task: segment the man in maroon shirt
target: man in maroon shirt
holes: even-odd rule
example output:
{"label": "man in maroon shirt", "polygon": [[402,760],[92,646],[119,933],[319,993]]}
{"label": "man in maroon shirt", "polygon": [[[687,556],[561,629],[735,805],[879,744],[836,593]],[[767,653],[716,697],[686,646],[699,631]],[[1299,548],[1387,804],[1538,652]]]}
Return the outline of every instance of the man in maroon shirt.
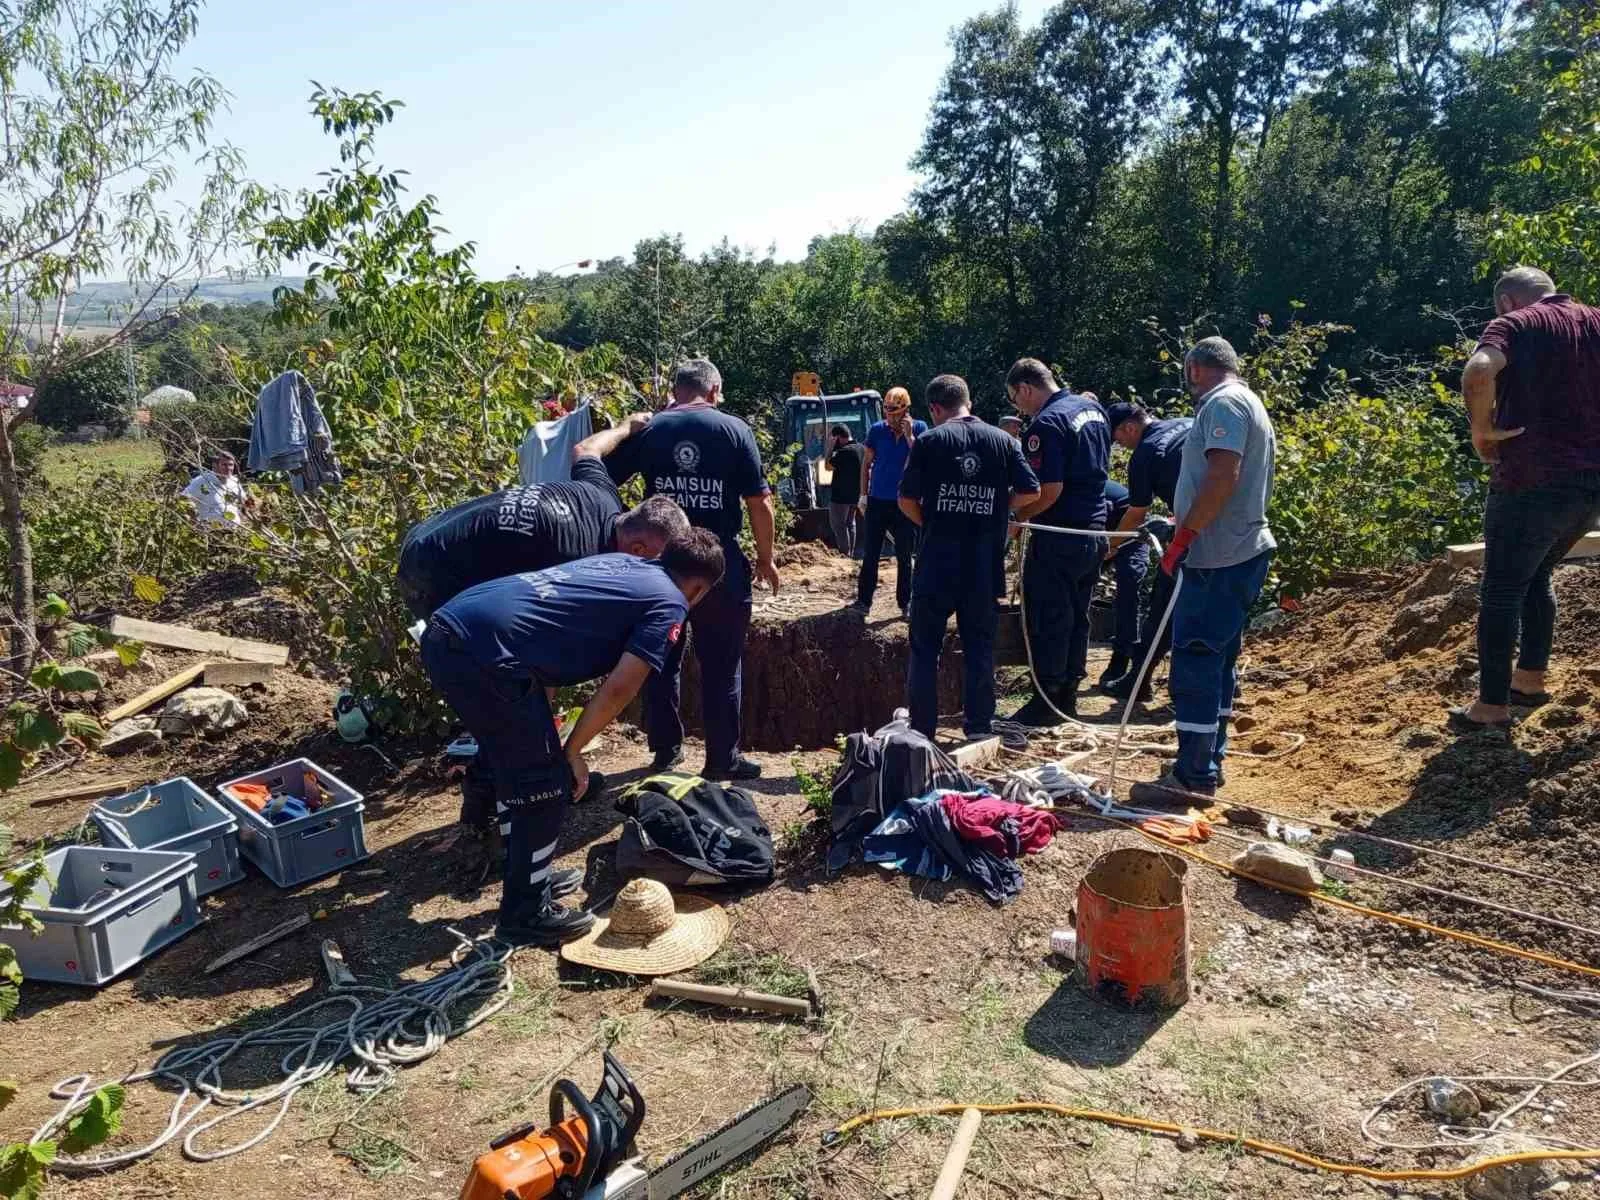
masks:
{"label": "man in maroon shirt", "polygon": [[1463,391],[1470,416],[1474,449],[1491,467],[1491,491],[1485,511],[1485,548],[1478,628],[1480,683],[1477,701],[1450,713],[1451,726],[1461,731],[1510,726],[1512,707],[1536,707],[1550,700],[1544,686],[1557,615],[1551,572],[1600,517],[1600,311],[1557,292],[1549,274],[1532,267],[1517,267],[1502,275],[1493,289],[1497,317],[1488,324],[1463,374]]}

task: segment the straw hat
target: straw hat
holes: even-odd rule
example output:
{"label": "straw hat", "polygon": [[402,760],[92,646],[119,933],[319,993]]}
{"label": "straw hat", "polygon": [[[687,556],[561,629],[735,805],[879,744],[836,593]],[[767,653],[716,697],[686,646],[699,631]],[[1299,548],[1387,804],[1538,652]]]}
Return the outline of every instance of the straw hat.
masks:
{"label": "straw hat", "polygon": [[712,901],[687,893],[675,899],[665,884],[649,879],[635,879],[623,886],[608,916],[599,918],[592,929],[581,938],[562,945],[560,954],[570,961],[601,969],[640,975],[664,975],[683,970],[710,957],[727,937],[731,927],[726,913]]}

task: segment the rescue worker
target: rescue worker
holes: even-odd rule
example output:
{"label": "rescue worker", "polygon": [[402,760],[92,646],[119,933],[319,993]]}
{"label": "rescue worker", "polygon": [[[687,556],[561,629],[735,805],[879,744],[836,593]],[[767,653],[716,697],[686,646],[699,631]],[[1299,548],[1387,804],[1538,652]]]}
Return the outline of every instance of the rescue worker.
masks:
{"label": "rescue worker", "polygon": [[[1159,498],[1170,512],[1175,511],[1175,496],[1185,442],[1194,423],[1192,418],[1156,419],[1136,403],[1115,403],[1108,409],[1108,423],[1116,443],[1131,451],[1127,474],[1128,505],[1112,526],[1123,531],[1138,529],[1146,520],[1154,500]],[[1127,650],[1125,663],[1115,657],[1099,684],[1103,693],[1126,700],[1132,693],[1141,666],[1151,650],[1151,642],[1171,599],[1173,578],[1158,571],[1151,592],[1149,606],[1142,623],[1141,638]],[[1151,677],[1171,646],[1171,619],[1161,631],[1139,698],[1143,703],[1152,697]],[[1142,544],[1136,539],[1115,539],[1107,552],[1120,559]]]}
{"label": "rescue worker", "polygon": [[958,375],[935,376],[924,393],[935,428],[915,439],[900,484],[899,508],[921,532],[910,606],[909,704],[912,727],[932,739],[936,729],[938,663],[950,615],[955,614],[962,647],[964,732],[969,739],[989,735],[994,714],[995,571],[1006,537],[1009,511],[1019,498],[1036,495],[1040,487],[1016,440],[971,415],[969,386]]}
{"label": "rescue worker", "polygon": [[1271,420],[1257,395],[1238,377],[1238,356],[1226,339],[1211,337],[1200,341],[1185,355],[1185,383],[1198,401],[1194,427],[1185,443],[1175,499],[1178,528],[1163,557],[1160,569],[1171,576],[1182,566],[1173,618],[1172,662],[1169,683],[1177,721],[1178,755],[1171,769],[1156,782],[1134,784],[1129,793],[1134,806],[1187,806],[1190,795],[1214,796],[1223,765],[1236,686],[1236,665],[1250,611],[1264,586],[1276,544],[1267,520],[1275,464],[1276,440]]}
{"label": "rescue worker", "polygon": [[[752,430],[744,421],[719,411],[722,398],[722,375],[708,359],[692,359],[677,366],[672,383],[673,404],[641,429],[608,431],[581,442],[580,449],[605,455],[610,476],[620,484],[635,474],[642,474],[647,495],[672,497],[693,526],[709,530],[720,539],[727,567],[723,580],[694,611],[691,622],[695,655],[700,668],[706,756],[701,775],[710,780],[750,780],[760,777],[761,766],[740,754],[743,649],[752,611],[752,569],[737,541],[747,511],[756,551],[755,573],[777,594],[781,583],[774,561],[775,518],[770,491]],[[649,685],[645,698],[646,724],[655,773],[668,770],[682,762],[684,729],[679,710],[679,687],[683,650],[681,642]]]}
{"label": "rescue worker", "polygon": [[[1024,439],[1025,454],[1041,485],[1040,495],[1018,507],[1018,519],[1065,528],[1104,531],[1106,515],[1104,489],[1108,474],[1110,437],[1105,414],[1099,403],[1059,387],[1049,367],[1035,358],[1019,359],[1008,372],[1006,387],[1011,404],[1030,419]],[[1088,616],[1094,586],[1107,546],[1106,537],[1034,531],[1022,569],[1024,607],[1036,692],[1010,719],[1026,726],[1050,727],[1076,715],[1076,687],[1087,672]]]}
{"label": "rescue worker", "polygon": [[[1113,653],[1109,665],[1098,682],[1102,689],[1110,679],[1119,677],[1125,672],[1140,639],[1143,586],[1149,570],[1149,546],[1133,539],[1114,539],[1106,552],[1111,564],[1114,587],[1113,605],[1115,629],[1112,641]],[[1130,508],[1130,491],[1114,480],[1107,480],[1104,492],[1108,509],[1107,528],[1118,527]],[[1137,542],[1119,554],[1119,543]]]}
{"label": "rescue worker", "polygon": [[1462,383],[1475,451],[1491,467],[1491,484],[1484,517],[1485,547],[1477,631],[1480,671],[1478,695],[1469,706],[1450,710],[1449,726],[1460,733],[1511,725],[1513,708],[1533,709],[1551,701],[1545,687],[1557,616],[1551,573],[1600,518],[1600,310],[1559,292],[1550,276],[1536,267],[1516,267],[1503,274],[1493,287],[1496,318],[1488,323],[1464,371]]}
{"label": "rescue worker", "polygon": [[[469,586],[506,575],[537,570],[612,550],[647,558],[658,557],[668,538],[689,528],[689,522],[676,504],[666,497],[652,497],[625,514],[619,492],[599,457],[582,443],[574,448],[571,481],[518,486],[461,503],[414,526],[403,538],[396,581],[402,598],[416,619],[427,620],[438,607]],[[639,413],[624,422],[630,432],[642,429],[651,421],[651,414]]]}
{"label": "rescue worker", "polygon": [[[538,572],[509,575],[471,587],[435,611],[422,638],[422,661],[431,681],[478,741],[479,755],[492,770],[505,848],[498,937],[518,943],[553,945],[580,935],[594,923],[588,911],[556,905],[555,900],[578,889],[581,871],[551,871],[562,825],[571,801],[584,795],[591,781],[582,750],[618,715],[649,678],[662,672],[679,646],[686,616],[723,577],[724,555],[716,537],[704,530],[689,530],[670,538],[659,558],[647,560],[621,553],[598,555]],[[562,748],[545,688],[579,683],[605,675]]]}

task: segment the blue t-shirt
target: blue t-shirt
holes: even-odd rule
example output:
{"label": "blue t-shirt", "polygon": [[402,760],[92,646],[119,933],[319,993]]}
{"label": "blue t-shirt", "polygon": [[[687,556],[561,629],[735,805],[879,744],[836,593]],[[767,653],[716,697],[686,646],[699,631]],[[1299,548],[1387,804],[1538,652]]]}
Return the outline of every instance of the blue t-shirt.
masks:
{"label": "blue t-shirt", "polygon": [[1128,490],[1131,506],[1148,508],[1158,496],[1170,510],[1174,510],[1176,489],[1182,463],[1183,448],[1194,422],[1190,417],[1152,422],[1145,430],[1139,444],[1133,451],[1128,465]]}
{"label": "blue t-shirt", "polygon": [[914,441],[900,487],[900,494],[921,502],[924,538],[965,542],[1005,535],[1012,492],[1036,493],[1039,485],[1014,438],[972,416],[952,418]]}
{"label": "blue t-shirt", "polygon": [[485,668],[512,678],[531,679],[542,685],[572,685],[610,673],[624,652],[632,653],[659,671],[679,638],[688,612],[685,598],[660,562],[611,552],[535,572],[494,579],[467,589],[440,608],[433,617],[462,641],[468,655]]}
{"label": "blue t-shirt", "polygon": [[927,423],[915,419],[911,424],[913,437],[911,441],[897,437],[886,421],[877,422],[868,431],[865,444],[874,454],[868,493],[870,499],[896,501],[900,493],[900,485],[914,439],[928,432]]}
{"label": "blue t-shirt", "polygon": [[1103,487],[1107,481],[1111,438],[1104,410],[1096,401],[1062,390],[1054,394],[1027,427],[1024,443],[1028,461],[1043,485],[1062,483],[1062,492],[1050,508],[1031,517],[1034,522],[1073,528],[1104,529],[1107,510]]}
{"label": "blue t-shirt", "polygon": [[515,573],[535,571],[610,550],[623,504],[605,468],[597,458],[582,458],[572,466],[570,481],[520,486],[464,502],[419,523],[408,532],[400,550],[398,575],[440,602],[476,584]]}
{"label": "blue t-shirt", "polygon": [[719,537],[731,568],[744,562],[736,542],[743,523],[743,500],[769,493],[754,435],[746,423],[701,401],[661,411],[643,430],[630,436],[606,460],[607,469],[619,484],[637,474],[643,475],[647,495],[664,495],[679,503],[692,526],[709,530]]}

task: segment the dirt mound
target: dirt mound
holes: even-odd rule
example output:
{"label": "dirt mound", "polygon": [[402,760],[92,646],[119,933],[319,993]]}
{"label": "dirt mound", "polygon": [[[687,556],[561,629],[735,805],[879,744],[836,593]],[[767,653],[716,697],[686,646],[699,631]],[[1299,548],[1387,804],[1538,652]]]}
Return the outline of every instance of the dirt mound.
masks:
{"label": "dirt mound", "polygon": [[208,574],[169,594],[154,614],[154,619],[232,636],[289,645],[293,662],[310,663],[327,660],[327,640],[318,618],[281,588],[263,587],[247,567],[228,567]]}

